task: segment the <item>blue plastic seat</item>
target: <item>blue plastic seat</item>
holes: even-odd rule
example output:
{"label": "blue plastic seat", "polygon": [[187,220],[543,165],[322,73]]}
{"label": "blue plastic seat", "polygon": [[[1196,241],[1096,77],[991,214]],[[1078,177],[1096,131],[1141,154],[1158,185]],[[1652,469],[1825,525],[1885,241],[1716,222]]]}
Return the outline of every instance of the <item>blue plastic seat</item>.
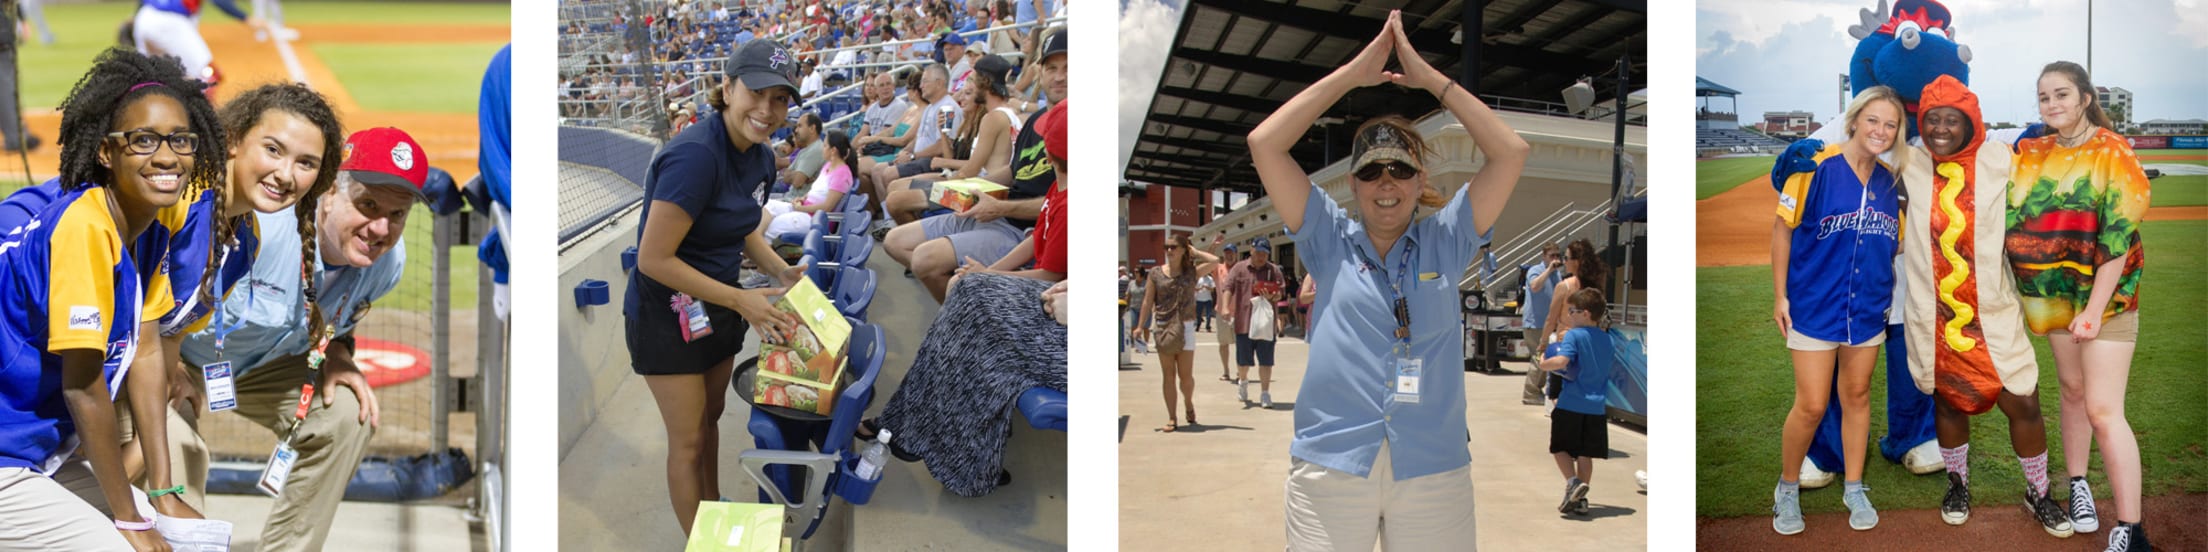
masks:
{"label": "blue plastic seat", "polygon": [[[867,504],[877,483],[859,479],[853,474],[860,454],[852,438],[872,400],[885,349],[880,328],[856,319],[847,319],[853,326],[844,368],[849,371],[849,382],[838,395],[827,422],[797,422],[778,418],[754,406],[747,427],[754,436],[754,448],[738,454],[742,469],[761,487],[760,502],[786,505],[791,515],[810,522],[798,539],[809,538],[817,529],[832,497],[838,496],[855,505]],[[806,467],[804,485],[800,491],[790,467]],[[753,393],[752,389],[735,389],[740,393]]]}
{"label": "blue plastic seat", "polygon": [[1067,395],[1063,392],[1037,386],[1024,392],[1016,399],[1016,407],[1034,428],[1062,432],[1067,431]]}
{"label": "blue plastic seat", "polygon": [[871,235],[864,232],[842,235],[839,239],[843,242],[838,252],[838,261],[846,266],[865,267],[875,247],[875,243]]}
{"label": "blue plastic seat", "polygon": [[797,266],[806,266],[805,275],[814,282],[815,286],[827,293],[833,289],[840,271],[840,263],[829,262],[825,263],[819,262],[814,256],[806,255],[799,260]]}
{"label": "blue plastic seat", "polygon": [[847,317],[863,320],[867,319],[866,312],[876,291],[877,283],[874,272],[860,266],[846,265],[841,268],[837,280],[837,285],[831,298],[843,315]]}

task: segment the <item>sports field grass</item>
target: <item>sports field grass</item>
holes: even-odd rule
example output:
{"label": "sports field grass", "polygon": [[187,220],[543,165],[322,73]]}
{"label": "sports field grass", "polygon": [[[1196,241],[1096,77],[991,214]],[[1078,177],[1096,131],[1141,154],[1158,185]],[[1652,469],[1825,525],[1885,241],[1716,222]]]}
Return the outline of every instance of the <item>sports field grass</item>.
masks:
{"label": "sports field grass", "polygon": [[1704,160],[1696,162],[1696,200],[1705,199],[1731,189],[1754,177],[1769,173],[1775,156],[1753,156]]}
{"label": "sports field grass", "polygon": [[[376,303],[377,308],[387,308],[417,312],[430,312],[433,289],[432,254],[434,249],[433,226],[435,217],[425,206],[417,205],[408,217],[405,234],[407,260],[401,282],[387,297]],[[452,294],[453,309],[473,309],[477,298],[477,271],[481,264],[476,258],[474,241],[450,250]]]}
{"label": "sports field grass", "polygon": [[[281,5],[286,24],[398,24],[421,25],[456,24],[508,24],[511,20],[509,5],[504,3],[428,3],[406,2],[330,2],[287,0]],[[228,16],[208,15],[202,19],[209,19]],[[241,3],[241,7],[251,8],[249,3]]]}
{"label": "sports field grass", "polygon": [[[363,109],[372,111],[473,114],[477,108],[480,84],[485,65],[505,43],[370,44],[336,43],[332,44],[315,43],[310,48],[331,70]],[[404,63],[393,63],[392,60],[408,60]]]}
{"label": "sports field grass", "polygon": [[2208,205],[2208,175],[2187,175],[2185,176],[2165,176],[2150,180],[2153,193],[2152,202],[2154,206],[2191,206]]}
{"label": "sports field grass", "polygon": [[2135,154],[2142,155],[2179,155],[2208,156],[2208,149],[2141,149],[2135,150]]}
{"label": "sports field grass", "polygon": [[[1778,474],[1781,425],[1792,400],[1791,364],[1770,319],[1770,268],[1766,266],[1697,269],[1696,428],[1696,501],[1698,517],[1768,516],[1771,490]],[[2208,270],[2208,221],[2149,221],[2142,226],[2149,259],[2141,291],[2142,327],[2126,401],[2127,417],[2139,442],[2147,496],[2208,491],[2208,424],[2199,405],[2208,404],[2208,390],[2201,385],[2198,363],[2208,352],[2201,335],[2208,319],[2195,305],[2208,304],[2208,288],[2196,276]],[[1870,450],[1864,476],[1880,509],[1935,509],[1946,487],[1944,475],[1915,476],[1877,455],[1875,442],[1885,433],[1885,364],[1882,356],[1872,377]],[[1972,418],[1972,491],[1978,507],[2020,504],[2024,482],[2008,438],[2006,418],[1997,411]],[[2047,424],[2051,475],[2064,478],[2055,364],[2043,339],[2033,339],[2039,357],[2041,403]],[[1802,508],[1809,513],[1844,511],[1837,486],[1804,494]],[[2090,477],[2097,497],[2110,498],[2103,461],[2095,454]]]}
{"label": "sports field grass", "polygon": [[[55,109],[92,60],[101,51],[116,44],[118,27],[137,10],[136,2],[101,2],[84,4],[49,3],[43,11],[58,40],[52,45],[39,44],[35,32],[25,36],[21,50],[22,96],[25,111]],[[398,24],[421,25],[452,24],[505,24],[511,21],[507,4],[374,3],[368,2],[292,2],[283,4],[287,24]],[[444,65],[465,65],[473,68],[468,81],[478,83],[482,68],[496,46],[481,50],[481,55],[445,55],[478,50],[472,46],[457,50],[438,50],[435,55],[412,58],[432,61],[427,70],[433,72],[445,71]],[[211,7],[202,18],[203,26],[240,25]],[[355,87],[354,93],[364,105],[374,110],[380,94],[365,93]],[[340,74],[350,88],[359,79]],[[421,101],[440,106],[441,95]],[[474,89],[468,88],[470,110]],[[401,59],[387,53],[385,59]]]}

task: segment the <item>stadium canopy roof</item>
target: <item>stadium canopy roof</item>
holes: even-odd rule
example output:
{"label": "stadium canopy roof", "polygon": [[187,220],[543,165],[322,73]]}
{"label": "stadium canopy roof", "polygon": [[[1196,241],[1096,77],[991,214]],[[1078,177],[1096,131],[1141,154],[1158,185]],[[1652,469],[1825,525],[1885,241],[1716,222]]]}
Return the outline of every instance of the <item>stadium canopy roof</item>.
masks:
{"label": "stadium canopy roof", "polygon": [[[1334,0],[1189,0],[1128,166],[1123,167],[1123,179],[1166,185],[1251,192],[1261,191],[1243,137],[1283,102],[1352,58],[1381,28],[1389,9],[1403,9],[1413,44],[1435,68],[1462,81],[1464,49],[1458,36],[1466,0],[1376,0],[1361,2]],[[1606,81],[1621,54],[1631,54],[1631,90],[1646,89],[1646,0],[1495,0],[1484,3],[1476,64],[1477,83],[1466,83],[1493,105],[1565,115],[1561,91],[1583,77],[1596,77],[1597,104],[1605,105],[1615,97],[1616,81]],[[1360,89],[1335,105],[1292,151],[1308,173],[1348,154],[1351,132],[1371,116],[1393,113],[1416,118],[1440,107],[1431,95],[1390,85]]]}
{"label": "stadium canopy roof", "polygon": [[1696,76],[1696,94],[1698,97],[1711,96],[1722,96],[1731,97],[1741,95],[1739,91],[1714,82],[1702,77]]}

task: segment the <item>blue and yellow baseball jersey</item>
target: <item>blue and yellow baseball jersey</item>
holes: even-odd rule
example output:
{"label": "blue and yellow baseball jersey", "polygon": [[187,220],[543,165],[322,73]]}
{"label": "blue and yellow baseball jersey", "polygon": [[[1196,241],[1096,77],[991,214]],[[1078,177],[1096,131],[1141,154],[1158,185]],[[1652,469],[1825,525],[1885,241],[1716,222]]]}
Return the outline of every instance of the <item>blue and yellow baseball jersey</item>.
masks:
{"label": "blue and yellow baseball jersey", "polygon": [[64,193],[0,245],[0,468],[23,467],[49,473],[74,449],[75,429],[61,394],[62,351],[84,349],[104,352],[103,373],[112,395],[119,389],[135,351],[141,298],[136,267],[108,207],[107,189],[89,185],[77,191]]}
{"label": "blue and yellow baseball jersey", "polygon": [[[163,336],[179,335],[203,328],[209,321],[213,306],[200,301],[197,287],[208,266],[208,249],[214,246],[215,190],[211,189],[163,210],[132,245],[133,258],[140,270],[140,283],[147,299],[141,310],[143,321],[159,323]],[[0,202],[0,237],[13,234],[64,193],[57,180],[49,180],[38,186],[21,189]],[[226,250],[216,282],[215,295],[223,298],[248,274],[260,248],[256,217],[248,216],[234,233],[237,245]]]}
{"label": "blue and yellow baseball jersey", "polygon": [[1816,171],[1792,175],[1782,187],[1776,212],[1780,220],[1793,229],[1787,278],[1787,295],[1794,329],[1807,337],[1848,344],[1862,343],[1884,333],[1894,292],[1894,257],[1900,242],[1900,190],[1895,177],[1883,163],[1874,163],[1868,183],[1858,179],[1841,152],[1841,145],[1832,145],[1815,155]]}
{"label": "blue and yellow baseball jersey", "polygon": [[[159,218],[133,245],[134,258],[141,259],[141,276],[145,281],[163,286],[162,290],[149,289],[146,321],[159,321],[161,336],[171,336],[198,331],[209,323],[214,306],[202,300],[198,291],[203,276],[209,268],[210,250],[221,246],[223,253],[214,284],[214,297],[228,299],[229,292],[250,273],[259,249],[257,217],[246,216],[233,234],[236,240],[235,246],[215,243],[215,190],[211,189],[161,212]],[[165,311],[154,315],[155,302]]]}

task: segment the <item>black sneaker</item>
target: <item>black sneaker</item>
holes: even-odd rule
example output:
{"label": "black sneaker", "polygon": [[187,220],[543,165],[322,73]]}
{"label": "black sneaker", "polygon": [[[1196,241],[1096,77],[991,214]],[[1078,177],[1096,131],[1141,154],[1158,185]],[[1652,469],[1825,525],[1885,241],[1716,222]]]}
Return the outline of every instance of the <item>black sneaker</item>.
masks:
{"label": "black sneaker", "polygon": [[1958,526],[1963,525],[1970,517],[1971,494],[1960,475],[1950,472],[1948,476],[1949,484],[1945,495],[1942,500],[1940,511],[1943,522],[1949,525]]}
{"label": "black sneaker", "polygon": [[2109,532],[2109,543],[2104,552],[2151,552],[2151,547],[2146,538],[2142,527],[2139,524],[2120,522]]}
{"label": "black sneaker", "polygon": [[2097,512],[2088,482],[2082,477],[2072,477],[2069,481],[2071,486],[2070,503],[2071,508],[2070,513],[2073,527],[2077,532],[2090,533],[2097,531],[2099,527]]}
{"label": "black sneaker", "polygon": [[2047,533],[2059,538],[2068,538],[2074,534],[2073,527],[2066,512],[2048,496],[2044,494],[2036,494],[2027,483],[2024,506],[2028,514],[2035,518]]}

